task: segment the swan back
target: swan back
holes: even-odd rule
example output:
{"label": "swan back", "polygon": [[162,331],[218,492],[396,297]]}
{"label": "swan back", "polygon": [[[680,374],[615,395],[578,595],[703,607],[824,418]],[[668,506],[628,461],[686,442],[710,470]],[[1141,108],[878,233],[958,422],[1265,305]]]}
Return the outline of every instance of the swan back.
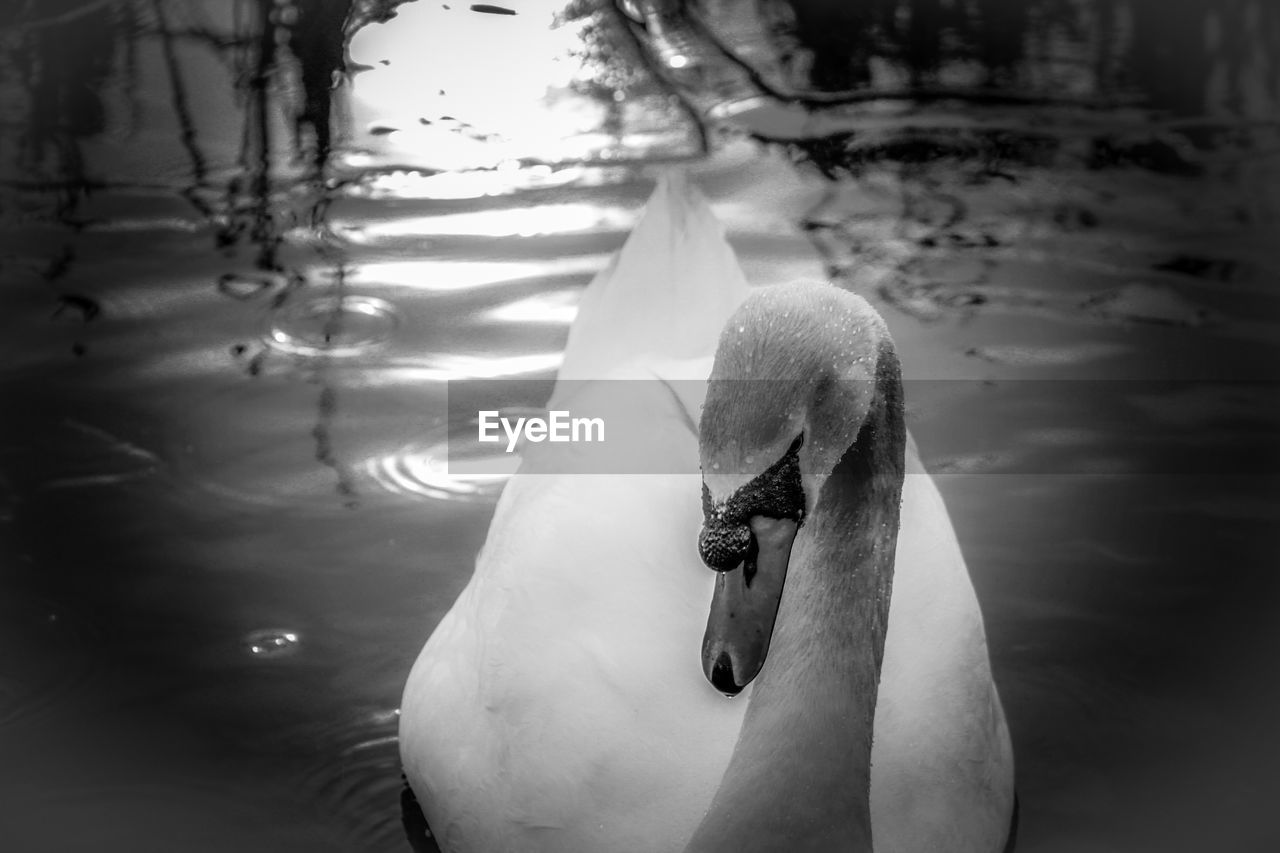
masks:
{"label": "swan back", "polygon": [[[663,177],[635,230],[612,263],[589,284],[570,334],[552,405],[571,394],[605,395],[620,423],[632,417],[647,428],[646,450],[676,474],[581,476],[572,473],[572,444],[535,444],[501,498],[471,581],[431,636],[410,673],[401,706],[400,745],[404,769],[444,850],[456,853],[493,850],[670,852],[686,845],[722,785],[755,686],[729,701],[708,686],[697,659],[715,579],[698,558],[699,486],[696,427],[704,382],[638,383],[635,395],[616,395],[605,384],[572,381],[609,378],[707,379],[718,338],[749,288],[707,202],[682,175]],[[988,853],[1002,837],[1013,792],[1008,736],[990,675],[980,613],[941,498],[910,452],[903,515],[875,726],[871,807],[878,850],[933,849]],[[808,792],[784,791],[787,802]]]}
{"label": "swan back", "polygon": [[[730,315],[747,295],[748,285],[721,225],[702,194],[682,172],[668,171],[662,176],[641,217],[623,247],[586,288],[567,342],[558,381],[596,379],[615,375],[626,363],[645,362],[650,364],[709,358]],[[553,396],[553,401],[562,397],[563,384]]]}
{"label": "swan back", "polygon": [[[662,473],[598,475],[576,444],[542,442],[524,447],[521,472],[506,485],[469,585],[429,639],[409,676],[402,705],[400,733],[403,766],[442,848],[453,853],[495,850],[668,852],[682,847],[711,801],[740,728],[744,705],[726,702],[705,683],[697,654],[713,579],[698,561],[699,487],[696,434],[701,382],[670,382],[674,379],[706,379],[720,330],[748,292],[741,269],[704,197],[680,174],[662,177],[639,222],[617,257],[586,287],[550,405],[604,415],[613,444],[626,431],[633,463]],[[590,379],[656,379],[666,380],[621,384]]]}

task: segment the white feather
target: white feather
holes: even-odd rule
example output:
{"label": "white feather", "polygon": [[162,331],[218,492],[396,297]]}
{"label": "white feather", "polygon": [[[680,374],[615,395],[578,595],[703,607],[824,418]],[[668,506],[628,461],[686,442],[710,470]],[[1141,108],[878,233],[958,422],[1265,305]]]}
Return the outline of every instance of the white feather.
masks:
{"label": "white feather", "polygon": [[[626,400],[603,394],[613,418],[634,418],[645,425],[642,452],[685,474],[636,475],[520,474],[510,481],[498,505],[472,579],[423,649],[408,679],[402,704],[400,736],[403,765],[440,845],[445,851],[680,852],[707,810],[731,756],[751,690],[732,700],[719,695],[703,677],[699,655],[714,575],[701,564],[695,547],[701,518],[696,424],[701,396],[688,382],[642,382]],[[875,725],[870,798],[877,851],[998,851],[1007,830],[1012,794],[1012,749],[991,674],[980,612],[945,506],[910,446],[896,569]],[[561,380],[617,377],[706,378],[719,331],[748,290],[719,224],[698,192],[681,177],[661,181],[636,229],[613,263],[589,287],[570,335]],[[547,443],[529,446],[524,471],[565,471],[573,446]],[[553,399],[592,394],[590,383],[560,383]]]}

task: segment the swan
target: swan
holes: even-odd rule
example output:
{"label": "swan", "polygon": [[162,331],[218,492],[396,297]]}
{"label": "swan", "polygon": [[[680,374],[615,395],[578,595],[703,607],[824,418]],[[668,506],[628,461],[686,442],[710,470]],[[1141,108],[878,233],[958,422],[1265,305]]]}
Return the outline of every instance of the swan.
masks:
{"label": "swan", "polygon": [[884,322],[864,300],[826,285],[789,285],[749,290],[714,215],[693,186],[677,174],[663,178],[624,248],[585,292],[551,405],[597,407],[610,423],[640,425],[623,436],[641,474],[589,475],[593,459],[576,444],[528,444],[519,474],[507,483],[468,585],[428,639],[407,677],[398,734],[404,772],[443,851],[694,851],[764,850],[999,851],[1007,838],[1013,806],[1013,756],[990,666],[980,611],[945,507],[903,428],[898,362]]}

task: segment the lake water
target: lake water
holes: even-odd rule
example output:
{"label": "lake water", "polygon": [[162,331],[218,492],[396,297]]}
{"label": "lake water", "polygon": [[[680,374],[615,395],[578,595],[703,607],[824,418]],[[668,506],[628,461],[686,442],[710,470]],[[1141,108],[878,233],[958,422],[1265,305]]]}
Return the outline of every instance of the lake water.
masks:
{"label": "lake water", "polygon": [[[663,163],[682,162],[714,205],[753,284],[829,276],[871,297],[887,319],[905,363],[910,425],[948,503],[978,592],[1017,754],[1021,851],[1280,850],[1275,767],[1280,766],[1280,548],[1276,548],[1280,356],[1279,145],[1275,125],[1254,119],[1246,144],[1115,142],[1101,163],[1095,144],[1058,143],[1049,154],[998,158],[934,146],[926,158],[882,154],[826,177],[777,147],[723,138],[706,157],[671,101],[644,93],[619,117],[567,92],[563,29],[470,51],[499,17],[413,2],[350,39],[351,61],[370,67],[335,94],[331,141],[284,116],[328,87],[323,39],[292,42],[295,66],[249,49],[260,4],[76,2],[4,12],[0,256],[0,838],[10,851],[408,851],[401,822],[395,710],[411,660],[468,578],[501,482],[450,479],[442,468],[448,379],[551,377],[581,290],[626,238]],[[468,66],[496,50],[512,70],[491,80]],[[375,18],[387,3],[351,6]]]}

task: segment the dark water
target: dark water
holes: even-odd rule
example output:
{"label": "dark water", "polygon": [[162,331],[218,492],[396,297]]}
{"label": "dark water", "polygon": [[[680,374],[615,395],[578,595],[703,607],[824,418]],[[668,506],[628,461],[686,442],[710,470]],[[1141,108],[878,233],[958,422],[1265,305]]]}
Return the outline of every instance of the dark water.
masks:
{"label": "dark water", "polygon": [[[400,824],[395,708],[411,660],[466,580],[502,480],[449,478],[443,469],[448,379],[550,377],[582,287],[622,242],[652,186],[652,162],[685,161],[723,219],[752,283],[828,275],[878,300],[904,356],[912,429],[949,503],[986,616],[993,660],[1014,736],[1022,810],[1021,851],[1273,850],[1280,841],[1275,809],[1280,748],[1277,399],[1280,278],[1275,11],[1263,3],[1187,4],[1167,33],[1150,21],[1150,4],[1130,4],[1116,67],[1087,116],[1026,85],[1056,43],[1096,45],[1097,32],[1073,27],[1069,4],[1039,4],[986,45],[987,90],[1028,92],[1040,100],[995,114],[972,101],[857,116],[856,128],[778,148],[709,133],[716,153],[703,157],[696,91],[638,64],[652,45],[633,30],[607,30],[634,63],[580,67],[564,51],[599,52],[590,16],[540,36],[556,4],[521,4],[515,17],[421,3],[376,3],[63,2],[4,6],[0,148],[0,848],[24,851],[408,850]],[[975,23],[941,26],[940,54],[906,55],[882,8],[871,3],[879,53],[922,70],[921,87],[942,85]],[[847,93],[880,86],[863,65],[825,61],[826,85]],[[1202,42],[1236,57],[1218,71]],[[1185,58],[1182,84],[1162,73]]]}

